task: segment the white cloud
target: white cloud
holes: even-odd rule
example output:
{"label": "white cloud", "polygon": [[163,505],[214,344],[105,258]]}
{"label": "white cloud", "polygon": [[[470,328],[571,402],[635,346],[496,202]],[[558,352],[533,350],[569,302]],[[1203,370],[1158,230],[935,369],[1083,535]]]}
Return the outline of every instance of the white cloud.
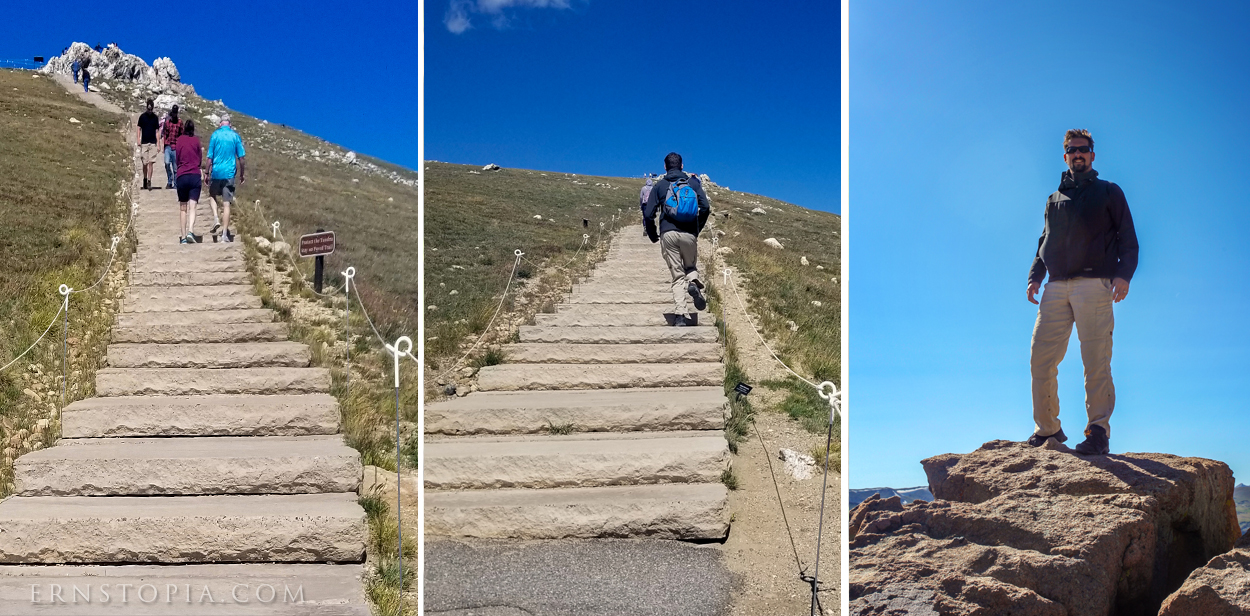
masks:
{"label": "white cloud", "polygon": [[542,8],[571,9],[570,0],[451,0],[444,22],[449,31],[455,34],[460,34],[472,27],[472,15],[477,14],[487,17],[494,28],[503,29],[509,26],[508,10],[513,9],[533,9]]}

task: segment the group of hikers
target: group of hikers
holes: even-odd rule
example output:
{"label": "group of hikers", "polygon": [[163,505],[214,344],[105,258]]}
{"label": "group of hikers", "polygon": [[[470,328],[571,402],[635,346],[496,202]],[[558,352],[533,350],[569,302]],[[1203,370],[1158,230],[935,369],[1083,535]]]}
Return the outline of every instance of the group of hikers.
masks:
{"label": "group of hikers", "polygon": [[206,155],[193,120],[179,118],[179,106],[174,105],[164,117],[158,117],[154,110],[154,101],[148,99],[145,112],[138,119],[136,136],[143,168],[143,190],[152,190],[153,169],[158,156],[162,151],[167,181],[164,188],[177,190],[180,213],[179,244],[201,243],[203,237],[193,233],[196,211],[204,183],[208,184],[215,224],[209,232],[214,241],[234,242],[234,236],[229,230],[231,208],[235,200],[235,177],[240,185],[245,182],[244,147],[241,138],[231,125],[231,118],[227,113],[220,116],[217,129],[211,135]]}
{"label": "group of hikers", "polygon": [[664,159],[666,174],[656,182],[649,176],[640,194],[640,207],[642,211],[644,232],[652,243],[660,243],[662,256],[671,274],[671,290],[674,302],[674,326],[683,327],[697,324],[697,317],[690,311],[691,303],[697,312],[706,309],[706,300],[701,291],[705,287],[699,278],[697,253],[698,238],[710,215],[710,205],[698,175],[684,173],[682,157],[677,152],[670,152]]}

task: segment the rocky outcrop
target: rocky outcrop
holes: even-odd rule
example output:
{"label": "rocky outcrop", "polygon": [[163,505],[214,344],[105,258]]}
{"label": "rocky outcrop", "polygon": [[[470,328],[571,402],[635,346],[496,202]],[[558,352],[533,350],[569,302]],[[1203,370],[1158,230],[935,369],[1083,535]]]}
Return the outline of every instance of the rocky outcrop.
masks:
{"label": "rocky outcrop", "polygon": [[1244,535],[1232,551],[1216,556],[1203,567],[1194,571],[1179,589],[1165,600],[1158,616],[1184,616],[1197,614],[1203,616],[1250,616],[1250,535]]}
{"label": "rocky outcrop", "polygon": [[1133,454],[1087,457],[1005,441],[991,441],[968,455],[947,454],[922,461],[936,500],[903,506],[898,498],[869,498],[851,513],[851,613],[859,615],[903,613],[957,615],[987,614],[1096,616],[1156,615],[1165,597],[1180,586],[1190,572],[1232,547],[1240,534],[1232,501],[1233,477],[1223,462],[1161,454]]}
{"label": "rocky outcrop", "polygon": [[77,60],[90,59],[90,74],[93,80],[107,79],[126,82],[141,86],[152,97],[162,94],[181,97],[195,92],[189,84],[182,84],[180,73],[171,59],[164,57],[155,59],[150,67],[141,57],[125,53],[113,44],[98,52],[85,43],[75,42],[61,55],[50,58],[41,71],[46,74],[56,73],[69,75],[73,73],[72,65]]}

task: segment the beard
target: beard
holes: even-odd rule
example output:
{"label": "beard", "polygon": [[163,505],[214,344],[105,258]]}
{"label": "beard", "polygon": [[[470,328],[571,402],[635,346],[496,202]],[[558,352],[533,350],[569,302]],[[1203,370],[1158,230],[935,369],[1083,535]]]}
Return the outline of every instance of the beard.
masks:
{"label": "beard", "polygon": [[1074,172],[1083,172],[1089,170],[1089,165],[1088,161],[1083,158],[1076,158],[1071,161],[1070,165],[1070,169]]}

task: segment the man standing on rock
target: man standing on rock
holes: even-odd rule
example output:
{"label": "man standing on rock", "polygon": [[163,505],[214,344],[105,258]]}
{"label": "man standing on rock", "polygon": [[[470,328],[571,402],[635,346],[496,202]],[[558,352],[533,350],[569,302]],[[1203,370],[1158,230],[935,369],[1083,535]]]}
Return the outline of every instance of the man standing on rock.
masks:
{"label": "man standing on rock", "polygon": [[1138,242],[1125,195],[1118,185],[1098,178],[1098,173],[1092,168],[1094,139],[1086,129],[1067,130],[1064,139],[1064,159],[1069,169],[1062,174],[1060,186],[1047,200],[1044,227],[1029,275],[1027,298],[1033,303],[1044,278],[1050,273],[1042,296],[1031,344],[1032,391],[1035,432],[1026,443],[1039,447],[1052,437],[1061,442],[1066,440],[1058,418],[1057,369],[1066,352],[1073,324],[1077,327],[1084,367],[1088,422],[1084,433],[1087,439],[1075,447],[1076,452],[1087,455],[1109,453],[1109,418],[1114,410],[1115,394],[1110,368],[1112,354],[1113,306],[1127,296],[1131,279],[1138,264]]}
{"label": "man standing on rock", "polygon": [[[696,310],[705,310],[706,302],[701,292],[703,285],[698,277],[697,262],[697,240],[710,214],[710,206],[698,177],[684,173],[682,157],[673,151],[664,158],[666,175],[656,183],[649,194],[643,210],[644,229],[652,242],[660,242],[663,257],[671,272],[674,303],[675,326],[693,325],[694,321],[688,320],[688,299],[692,299]],[[660,218],[658,236],[655,219],[658,212]]]}
{"label": "man standing on rock", "polygon": [[150,190],[154,164],[157,158],[159,149],[158,142],[158,129],[160,125],[160,120],[154,112],[154,103],[153,99],[148,99],[145,112],[139,116],[137,127],[137,140],[140,150],[140,156],[143,168],[143,189]]}
{"label": "man standing on rock", "polygon": [[211,136],[207,155],[211,173],[209,193],[213,201],[214,216],[218,221],[211,230],[215,237],[219,228],[224,242],[233,242],[233,235],[229,232],[230,210],[234,200],[236,169],[240,184],[245,183],[245,172],[244,163],[245,151],[240,137],[230,125],[230,116],[224,113],[219,120],[220,127]]}

